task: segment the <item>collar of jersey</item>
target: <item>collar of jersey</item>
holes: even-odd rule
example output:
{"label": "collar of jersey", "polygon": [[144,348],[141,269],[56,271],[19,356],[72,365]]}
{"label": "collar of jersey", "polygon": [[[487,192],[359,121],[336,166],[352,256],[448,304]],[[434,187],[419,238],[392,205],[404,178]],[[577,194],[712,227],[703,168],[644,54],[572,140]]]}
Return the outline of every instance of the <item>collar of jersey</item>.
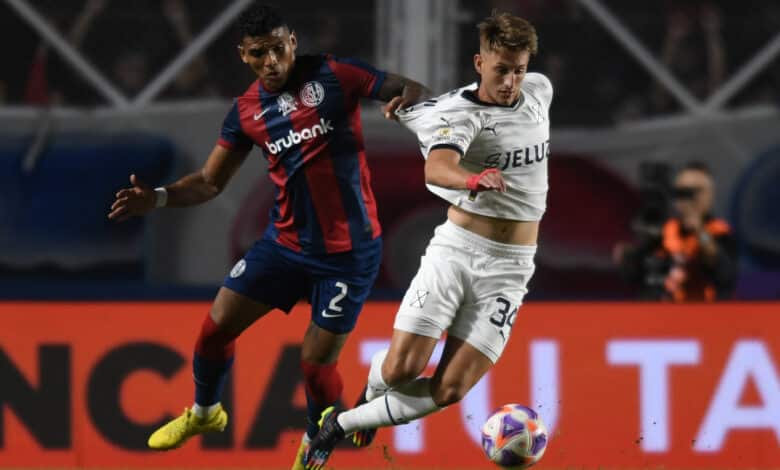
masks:
{"label": "collar of jersey", "polygon": [[479,99],[474,90],[464,90],[461,95],[461,96],[470,101],[481,106],[491,107],[508,108],[518,109],[524,101],[524,96],[522,90],[519,98],[513,103],[508,105],[504,105],[496,103],[491,103],[485,102]]}

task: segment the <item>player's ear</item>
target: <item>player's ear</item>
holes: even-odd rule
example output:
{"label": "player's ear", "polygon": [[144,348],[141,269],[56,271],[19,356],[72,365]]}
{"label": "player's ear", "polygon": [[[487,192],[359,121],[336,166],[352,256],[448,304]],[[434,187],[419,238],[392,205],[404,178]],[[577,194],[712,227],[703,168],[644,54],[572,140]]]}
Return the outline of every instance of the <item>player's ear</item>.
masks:
{"label": "player's ear", "polygon": [[473,59],[474,63],[474,67],[476,71],[480,76],[482,75],[482,71],[483,59],[481,55],[482,54],[476,53],[478,54],[475,54]]}
{"label": "player's ear", "polygon": [[237,47],[238,52],[241,59],[243,63],[248,64],[248,60],[246,56],[246,50],[243,45],[244,44],[239,44]]}
{"label": "player's ear", "polygon": [[290,39],[291,48],[294,53],[297,48],[297,38],[294,31],[290,31],[289,35]]}

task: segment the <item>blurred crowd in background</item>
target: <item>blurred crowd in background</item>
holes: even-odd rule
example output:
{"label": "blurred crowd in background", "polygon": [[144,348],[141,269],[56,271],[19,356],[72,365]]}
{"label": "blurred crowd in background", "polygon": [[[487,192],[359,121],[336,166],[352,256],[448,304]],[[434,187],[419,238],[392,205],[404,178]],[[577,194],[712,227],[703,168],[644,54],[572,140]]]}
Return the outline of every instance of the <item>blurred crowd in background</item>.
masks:
{"label": "blurred crowd in background", "polygon": [[[470,51],[476,43],[475,21],[494,7],[526,17],[535,24],[540,35],[540,52],[531,67],[549,75],[557,90],[553,109],[556,125],[604,125],[624,123],[680,110],[680,104],[640,66],[636,60],[575,0],[461,0],[460,51]],[[696,98],[707,98],[761,48],[780,28],[780,2],[751,0],[735,1],[607,0],[605,4],[672,73]],[[224,0],[201,2],[182,0],[67,0],[38,0],[31,2],[76,48],[128,96],[135,95],[231,2]],[[17,64],[0,77],[0,103],[15,105],[37,105],[56,104],[90,106],[104,103],[103,99],[5,5],[0,5],[0,26],[6,38],[14,38],[8,63]],[[298,34],[302,51],[323,51],[372,61],[374,53],[374,9],[371,1],[348,0],[327,2],[299,1],[285,12]],[[252,77],[237,58],[235,32],[228,30],[178,76],[158,99],[169,100],[240,95]],[[728,107],[780,103],[780,61],[776,61],[730,102]],[[475,79],[469,54],[459,54],[459,84]]]}
{"label": "blurred crowd in background", "polygon": [[[128,96],[135,96],[201,31],[232,2],[225,0],[202,2],[183,0],[67,0],[37,0],[30,3],[53,24],[65,38]],[[0,26],[8,37],[13,37],[17,45],[10,51],[13,63],[26,65],[10,71],[9,75],[2,77],[0,100],[10,104],[93,106],[105,102],[96,91],[38,37],[33,30],[5,5],[0,5]],[[302,53],[326,51],[341,55],[370,59],[373,53],[373,8],[370,1],[339,1],[334,5],[312,1],[298,2],[299,6],[283,11],[299,37]],[[169,100],[214,97],[233,97],[241,94],[254,79],[250,71],[240,62],[236,46],[238,42],[234,28],[228,28],[207,50],[191,63],[161,95],[158,99]]]}
{"label": "blurred crowd in background", "polygon": [[[591,0],[432,0],[424,4],[456,27],[453,36],[426,20],[429,57],[453,56],[441,61],[456,75],[455,86],[476,80],[472,59],[478,43],[476,24],[494,8],[527,18],[538,28],[540,50],[529,69],[545,73],[554,84],[549,197],[531,295],[541,299],[687,298],[780,298],[780,224],[775,203],[780,197],[780,142],[777,134],[780,98],[780,59],[775,58],[725,103],[725,111],[751,108],[749,113],[692,113],[624,46],[587,7]],[[105,219],[106,208],[132,171],[159,185],[202,164],[204,154],[213,144],[229,98],[241,95],[256,77],[238,58],[236,29],[227,26],[153,101],[183,105],[112,109],[109,101],[5,2],[0,2],[5,64],[0,80],[0,109],[9,109],[0,122],[0,297],[73,296],[211,296],[214,286],[264,228],[272,200],[260,157],[216,204],[117,225]],[[703,103],[750,63],[780,33],[780,2],[769,0],[600,0],[617,20],[695,99]],[[29,5],[130,101],[137,96],[202,32],[235,3],[231,0],[26,0]],[[380,119],[378,112],[362,114],[385,243],[384,263],[375,291],[395,299],[413,274],[429,234],[444,216],[445,205],[427,192],[422,182],[422,161],[414,139]],[[394,23],[385,17],[393,0],[296,0],[281,9],[299,39],[299,53],[322,52],[363,59],[384,68],[388,48],[399,55],[409,54],[396,40],[421,24],[405,17]],[[130,292],[90,286],[80,290],[54,283],[42,289],[36,280],[136,281]],[[703,181],[678,182],[675,175],[690,161],[705,162],[707,171],[694,171]],[[14,111],[19,106],[45,109],[110,107],[110,113]],[[678,207],[696,207],[697,221],[687,224]],[[208,286],[205,295],[170,287]],[[697,293],[680,288],[684,279],[696,280]],[[90,181],[74,193],[68,179]],[[398,27],[395,42],[387,40],[388,27]],[[676,216],[683,231],[668,231]],[[410,181],[404,191],[398,192],[397,180]],[[54,194],[59,205],[53,214],[49,208]],[[415,78],[416,73],[386,66]],[[698,247],[706,247],[709,254],[702,258]]]}

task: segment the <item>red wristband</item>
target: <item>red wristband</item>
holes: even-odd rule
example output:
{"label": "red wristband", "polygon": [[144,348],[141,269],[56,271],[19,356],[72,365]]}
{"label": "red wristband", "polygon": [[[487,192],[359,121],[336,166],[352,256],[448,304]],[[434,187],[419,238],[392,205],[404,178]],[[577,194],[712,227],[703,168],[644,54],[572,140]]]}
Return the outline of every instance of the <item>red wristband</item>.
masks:
{"label": "red wristband", "polygon": [[466,188],[474,192],[478,192],[487,190],[488,188],[480,186],[479,182],[484,175],[492,173],[496,173],[499,171],[495,168],[490,168],[482,171],[481,173],[470,176],[466,181]]}

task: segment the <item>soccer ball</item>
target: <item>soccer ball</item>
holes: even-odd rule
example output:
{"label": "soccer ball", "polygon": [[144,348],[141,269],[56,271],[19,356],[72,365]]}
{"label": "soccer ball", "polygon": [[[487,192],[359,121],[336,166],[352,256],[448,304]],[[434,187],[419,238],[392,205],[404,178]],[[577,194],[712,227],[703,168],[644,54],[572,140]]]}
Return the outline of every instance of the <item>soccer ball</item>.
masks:
{"label": "soccer ball", "polygon": [[546,427],[534,410],[518,404],[507,404],[496,411],[485,423],[482,428],[482,446],[488,458],[493,462],[503,468],[518,469],[528,468],[540,460],[546,450],[548,435]]}

